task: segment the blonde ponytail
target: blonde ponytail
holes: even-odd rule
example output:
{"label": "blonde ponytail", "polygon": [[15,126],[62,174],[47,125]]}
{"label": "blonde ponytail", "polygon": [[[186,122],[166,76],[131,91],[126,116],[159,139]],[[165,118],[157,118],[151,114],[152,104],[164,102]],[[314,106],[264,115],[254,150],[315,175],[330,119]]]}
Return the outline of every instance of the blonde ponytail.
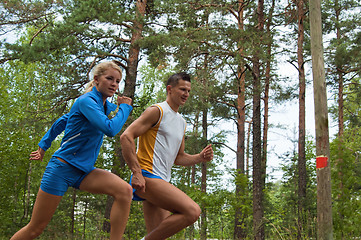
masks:
{"label": "blonde ponytail", "polygon": [[85,93],[92,91],[92,89],[95,85],[95,83],[94,79],[90,81],[87,85],[85,91]]}

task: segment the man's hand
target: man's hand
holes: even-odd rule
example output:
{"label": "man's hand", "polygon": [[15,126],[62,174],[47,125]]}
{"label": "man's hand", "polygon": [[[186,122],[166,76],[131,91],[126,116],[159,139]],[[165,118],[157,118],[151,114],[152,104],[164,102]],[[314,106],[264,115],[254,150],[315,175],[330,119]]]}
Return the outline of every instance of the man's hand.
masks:
{"label": "man's hand", "polygon": [[204,148],[201,152],[200,154],[201,160],[201,162],[208,162],[212,160],[213,158],[213,152],[212,145],[210,144]]}
{"label": "man's hand", "polygon": [[42,161],[45,154],[45,151],[41,148],[39,146],[38,150],[31,152],[30,156],[30,160],[38,160]]}
{"label": "man's hand", "polygon": [[131,184],[134,189],[143,193],[145,192],[145,180],[143,176],[140,172],[136,173],[133,173]]}

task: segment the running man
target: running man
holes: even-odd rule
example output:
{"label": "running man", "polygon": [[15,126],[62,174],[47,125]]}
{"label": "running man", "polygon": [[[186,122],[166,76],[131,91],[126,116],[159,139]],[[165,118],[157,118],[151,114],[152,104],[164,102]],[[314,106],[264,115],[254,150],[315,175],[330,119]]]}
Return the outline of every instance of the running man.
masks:
{"label": "running man", "polygon": [[[133,200],[143,200],[143,211],[146,225],[147,233],[144,239],[149,240],[156,240],[165,239],[175,234],[181,230],[192,224],[199,218],[201,211],[199,205],[183,192],[173,185],[169,183],[171,176],[171,168],[173,164],[187,166],[193,165],[203,162],[207,162],[213,159],[213,151],[211,145],[206,146],[199,154],[191,155],[184,152],[185,144],[184,136],[186,127],[186,122],[178,112],[180,106],[184,105],[189,96],[191,88],[190,76],[183,72],[172,75],[168,80],[166,85],[167,95],[166,101],[153,105],[145,110],[141,116],[130,125],[120,137],[123,155],[129,167],[133,173],[131,183],[134,190]],[[137,153],[134,139],[139,137]]]}

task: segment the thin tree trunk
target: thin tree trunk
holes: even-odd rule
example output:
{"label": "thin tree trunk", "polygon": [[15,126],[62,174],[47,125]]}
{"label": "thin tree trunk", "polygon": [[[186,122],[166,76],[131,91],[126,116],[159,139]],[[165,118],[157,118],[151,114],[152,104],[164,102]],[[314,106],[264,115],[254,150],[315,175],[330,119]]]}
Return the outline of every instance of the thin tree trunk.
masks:
{"label": "thin tree trunk", "polygon": [[[207,207],[203,202],[202,204],[201,223],[201,239],[203,240],[207,239]],[[201,190],[204,195],[206,195],[207,191],[207,163],[201,163],[201,170],[202,174],[201,181]],[[203,127],[203,138],[206,139],[207,133],[207,110],[206,108],[203,112],[202,129]]]}
{"label": "thin tree trunk", "polygon": [[[202,202],[201,224],[201,240],[203,240],[207,239],[207,205]],[[202,174],[201,183],[201,190],[204,195],[208,194],[207,193],[207,163],[205,162],[201,164],[201,170]],[[202,112],[202,135],[203,139],[207,140],[208,124],[207,120],[208,114],[208,109],[204,108]],[[203,76],[202,80],[202,84],[206,92],[208,83],[207,81],[207,77]],[[204,63],[203,69],[206,70],[208,66],[208,54],[205,54]]]}
{"label": "thin tree trunk", "polygon": [[83,218],[83,239],[86,239],[86,225],[87,215],[88,205],[88,201],[86,201],[85,204],[85,206]]}
{"label": "thin tree trunk", "polygon": [[305,5],[303,0],[296,0],[297,9],[298,15],[298,44],[297,54],[298,62],[299,84],[299,137],[298,146],[298,239],[301,239],[303,230],[306,223],[305,215],[306,205],[305,207],[307,179],[306,165],[305,142],[306,129],[305,128],[305,97],[306,85],[305,80],[304,59],[303,55],[304,33],[304,22],[305,16],[304,5]]}
{"label": "thin tree trunk", "polygon": [[[30,200],[31,182],[32,165],[32,161],[29,161],[29,165],[27,173],[27,179],[26,184],[27,182],[26,196],[24,208],[24,217],[25,219],[28,218],[30,205]],[[29,100],[26,106],[26,112],[28,109],[30,100]],[[38,114],[39,108],[39,101],[38,99],[37,112]],[[23,128],[23,132],[24,131],[24,127],[23,126],[22,130]],[[28,96],[28,100],[30,97],[31,96]]]}
{"label": "thin tree trunk", "polygon": [[[263,199],[263,191],[262,186],[264,185],[262,182],[262,154],[261,131],[261,95],[260,72],[260,49],[255,49],[253,60],[253,66],[252,70],[253,78],[253,144],[252,148],[253,158],[253,223],[254,239],[259,240],[263,240],[265,237],[265,233],[263,221],[264,212]],[[262,33],[264,24],[264,16],[263,12],[264,8],[264,0],[258,0],[257,14],[258,24],[257,28],[258,36],[262,37]]]}
{"label": "thin tree trunk", "polygon": [[249,168],[250,164],[249,166],[250,152],[250,143],[252,127],[252,121],[246,121],[248,124],[247,136],[247,140],[246,157],[246,176],[248,180],[250,176],[249,175]]}
{"label": "thin tree trunk", "polygon": [[30,195],[31,179],[32,167],[32,163],[30,160],[27,174],[27,186],[26,197],[24,211],[24,217],[25,219],[28,218],[30,205]]}
{"label": "thin tree trunk", "polygon": [[76,199],[76,190],[74,187],[73,192],[72,198],[73,202],[72,204],[71,221],[71,238],[74,239],[74,235],[75,223],[75,215]]}
{"label": "thin tree trunk", "polygon": [[[344,83],[343,74],[340,69],[343,69],[342,63],[336,66],[338,78],[338,140],[339,138],[338,145],[338,150],[339,154],[336,162],[336,166],[338,170],[339,184],[339,193],[337,197],[338,201],[342,200],[343,194],[343,180],[342,167],[343,159],[342,155],[343,151],[343,146],[344,124],[344,110],[343,91]],[[342,8],[339,4],[339,0],[335,0],[334,6],[336,17],[336,32],[337,42],[339,43],[341,42],[341,38],[340,17]],[[344,218],[343,211],[338,213],[342,223]],[[344,239],[344,228],[341,228],[341,239]]]}
{"label": "thin tree trunk", "polygon": [[[198,110],[195,114],[195,122],[193,128],[193,132],[198,138],[199,134],[198,132],[199,126],[199,112]],[[190,167],[190,185],[194,185],[195,184],[196,170],[196,166],[194,165]],[[189,231],[189,238],[190,240],[194,239],[194,224],[192,224],[192,225],[188,227]]]}
{"label": "thin tree trunk", "polygon": [[[237,111],[237,148],[236,159],[237,173],[238,177],[245,178],[245,111],[245,67],[243,61],[240,60],[238,67],[237,74],[238,84]],[[235,239],[244,239],[247,235],[245,223],[245,220],[247,217],[241,207],[237,204],[235,212],[234,235]],[[243,17],[244,7],[244,0],[238,0],[238,27],[242,32],[244,29],[244,21]],[[246,182],[240,181],[241,183],[236,184],[236,196],[239,200],[238,202],[245,197],[246,192],[247,184]],[[240,38],[238,45],[240,49],[238,50],[241,57],[243,53],[243,49],[241,46],[243,42],[243,38]]]}
{"label": "thin tree trunk", "polygon": [[[339,84],[338,89],[338,135],[341,139],[342,138],[344,131],[344,117],[343,90],[343,73],[339,70],[343,69],[343,65],[337,65],[338,81]],[[342,7],[340,6],[339,5],[339,1],[335,0],[335,4],[336,24],[336,34],[337,40],[340,44],[341,40],[341,36],[340,19],[341,11]]]}
{"label": "thin tree trunk", "polygon": [[273,40],[271,31],[271,27],[273,18],[273,13],[275,5],[275,0],[273,0],[269,11],[267,23],[266,27],[267,45],[266,69],[265,76],[265,81],[264,100],[263,98],[264,106],[264,117],[263,128],[262,151],[262,161],[261,165],[262,175],[262,189],[265,190],[266,177],[267,157],[268,135],[268,131],[269,123],[268,125],[269,113],[269,90],[270,88],[271,74],[272,44]]}

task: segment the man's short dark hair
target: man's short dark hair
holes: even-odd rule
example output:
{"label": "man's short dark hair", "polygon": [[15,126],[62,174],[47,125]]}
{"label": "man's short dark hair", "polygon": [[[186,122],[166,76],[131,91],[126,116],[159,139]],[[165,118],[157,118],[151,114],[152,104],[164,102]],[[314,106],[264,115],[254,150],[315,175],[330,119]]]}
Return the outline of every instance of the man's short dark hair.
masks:
{"label": "man's short dark hair", "polygon": [[182,72],[174,74],[173,75],[169,77],[167,81],[166,86],[171,85],[172,87],[176,86],[181,79],[185,81],[191,82],[190,77],[191,76],[187,73],[185,72]]}

